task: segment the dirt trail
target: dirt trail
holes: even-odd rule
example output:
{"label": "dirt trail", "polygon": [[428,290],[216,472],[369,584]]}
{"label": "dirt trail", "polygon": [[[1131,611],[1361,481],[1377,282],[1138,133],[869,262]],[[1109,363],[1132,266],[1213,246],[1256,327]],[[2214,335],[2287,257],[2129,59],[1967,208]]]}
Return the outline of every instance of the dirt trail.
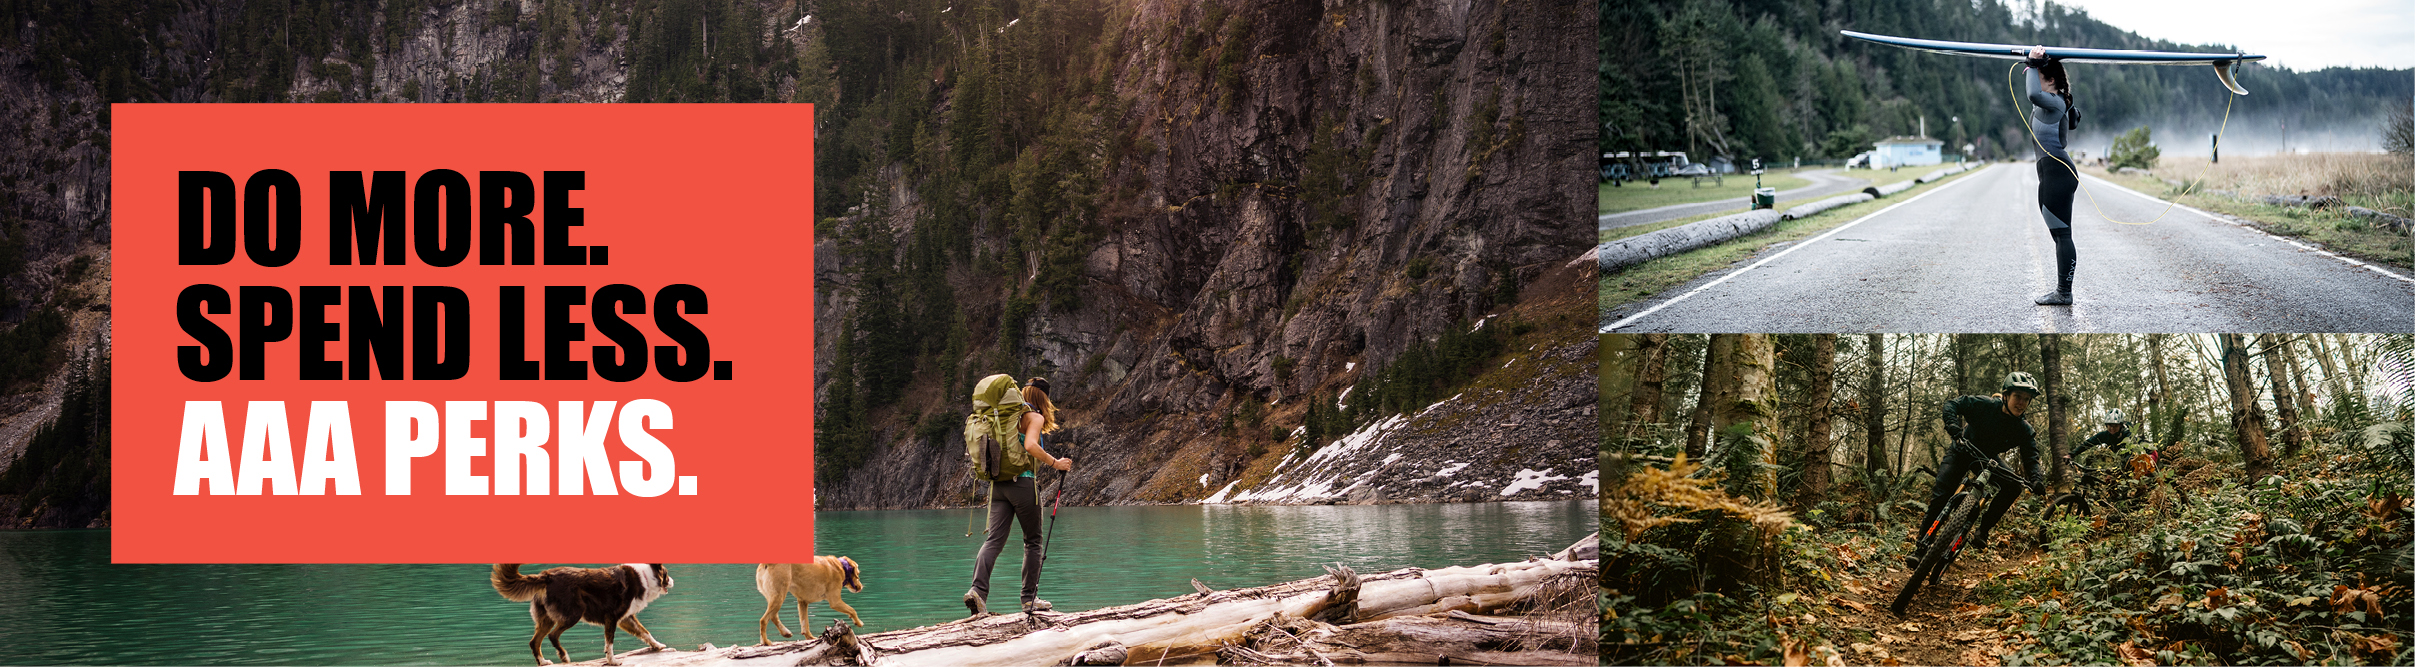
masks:
{"label": "dirt trail", "polygon": [[[2030,546],[2005,546],[2012,541],[1999,534],[1996,547],[1975,553],[1966,552],[1937,586],[1923,588],[1901,618],[1888,609],[1910,570],[1896,563],[1872,576],[1841,579],[1843,591],[1830,600],[1839,615],[1829,623],[1840,654],[1826,664],[1887,665],[1966,665],[1994,667],[2008,650],[1999,620],[1991,619],[1996,607],[1980,603],[1986,579],[2018,577],[2037,562],[2042,552]],[[1856,639],[1865,632],[1869,639]]]}

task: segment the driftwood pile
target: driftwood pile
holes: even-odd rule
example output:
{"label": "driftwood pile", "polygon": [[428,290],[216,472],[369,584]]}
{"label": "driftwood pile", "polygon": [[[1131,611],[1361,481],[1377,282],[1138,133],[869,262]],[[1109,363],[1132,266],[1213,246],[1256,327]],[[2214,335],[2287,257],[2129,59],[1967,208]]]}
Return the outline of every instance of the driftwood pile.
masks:
{"label": "driftwood pile", "polygon": [[1344,566],[1327,566],[1328,576],[1261,587],[1203,592],[1090,611],[992,614],[932,626],[857,636],[842,621],[813,639],[748,647],[700,647],[698,651],[629,652],[619,658],[632,667],[672,667],[756,665],[872,665],[905,667],[923,665],[1270,664],[1324,665],[1385,663],[1454,664],[1592,665],[1597,662],[1593,598],[1598,566],[1594,549],[1582,543],[1552,557],[1512,563],[1360,574]]}

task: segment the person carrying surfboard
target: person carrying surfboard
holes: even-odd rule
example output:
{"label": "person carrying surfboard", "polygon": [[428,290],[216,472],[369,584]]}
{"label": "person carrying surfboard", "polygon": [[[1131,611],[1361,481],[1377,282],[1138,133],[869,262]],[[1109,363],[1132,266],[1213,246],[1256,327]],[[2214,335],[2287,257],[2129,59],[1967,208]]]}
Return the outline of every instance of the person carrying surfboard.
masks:
{"label": "person carrying surfboard", "polygon": [[2031,128],[2044,152],[2037,163],[2039,209],[2056,246],[2058,280],[2056,290],[2038,296],[2034,301],[2039,305],[2071,305],[2076,254],[2070,223],[2074,196],[2079,184],[2066,148],[2066,130],[2075,128],[2080,117],[2069,92],[2069,80],[2060,60],[2048,58],[2044,46],[2034,46],[2024,52],[2016,49],[2015,54],[2026,56],[2028,100],[2037,110],[2030,116]]}

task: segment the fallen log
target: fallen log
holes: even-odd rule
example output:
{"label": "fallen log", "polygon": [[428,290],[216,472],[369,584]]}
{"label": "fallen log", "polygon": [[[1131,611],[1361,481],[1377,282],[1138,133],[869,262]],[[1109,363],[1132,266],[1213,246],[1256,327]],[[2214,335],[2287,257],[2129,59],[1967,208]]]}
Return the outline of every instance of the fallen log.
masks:
{"label": "fallen log", "polygon": [[2415,222],[2407,218],[2356,206],[2348,206],[2344,209],[2351,217],[2364,218],[2373,223],[2401,232],[2407,232],[2415,229]]}
{"label": "fallen log", "polygon": [[[1471,664],[1595,664],[1594,592],[1598,561],[1553,559],[1436,569],[1407,568],[1364,576],[1336,566],[1332,575],[1262,587],[1198,593],[1088,611],[994,614],[930,626],[857,636],[842,626],[813,639],[762,646],[628,652],[618,657],[632,667],[690,667],[748,665],[866,664],[900,667],[927,665],[1034,665],[1182,663],[1213,658],[1229,663],[1333,665],[1396,662]],[[1339,624],[1318,621],[1315,616],[1356,621]],[[1342,591],[1355,579],[1355,597]]]}
{"label": "fallen log", "polygon": [[1881,186],[1866,187],[1863,192],[1875,198],[1880,198],[1892,195],[1908,189],[1916,185],[1916,181],[1901,181]]}
{"label": "fallen log", "polygon": [[1836,196],[1801,205],[1789,209],[1782,215],[1786,219],[1800,219],[1835,208],[1873,200],[1874,196],[1866,192],[1856,192],[1849,194]]}
{"label": "fallen log", "polygon": [[1722,242],[1763,230],[1780,220],[1780,213],[1764,209],[1709,219],[1603,243],[1596,250],[1600,270],[1603,274],[1646,261]]}
{"label": "fallen log", "polygon": [[2341,200],[2334,196],[2271,195],[2267,195],[2260,198],[2261,202],[2271,206],[2322,208],[2341,204]]}

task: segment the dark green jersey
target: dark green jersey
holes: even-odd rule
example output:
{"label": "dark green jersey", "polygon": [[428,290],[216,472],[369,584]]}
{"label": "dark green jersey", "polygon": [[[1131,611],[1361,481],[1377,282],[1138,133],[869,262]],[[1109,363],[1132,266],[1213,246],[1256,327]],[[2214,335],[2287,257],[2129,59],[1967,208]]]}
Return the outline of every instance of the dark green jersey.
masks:
{"label": "dark green jersey", "polygon": [[2005,413],[2003,400],[1985,396],[1965,396],[1944,402],[1942,416],[1947,433],[1956,438],[1966,438],[1986,455],[1995,457],[2010,449],[2018,448],[2025,473],[2034,480],[2039,478],[2038,454],[2034,431],[2023,417]]}
{"label": "dark green jersey", "polygon": [[2071,452],[2070,456],[2076,458],[2093,448],[2100,446],[2104,447],[2109,451],[2118,451],[2119,447],[2129,436],[2130,432],[2126,427],[2120,435],[2115,435],[2108,431],[2101,430],[2087,439]]}

